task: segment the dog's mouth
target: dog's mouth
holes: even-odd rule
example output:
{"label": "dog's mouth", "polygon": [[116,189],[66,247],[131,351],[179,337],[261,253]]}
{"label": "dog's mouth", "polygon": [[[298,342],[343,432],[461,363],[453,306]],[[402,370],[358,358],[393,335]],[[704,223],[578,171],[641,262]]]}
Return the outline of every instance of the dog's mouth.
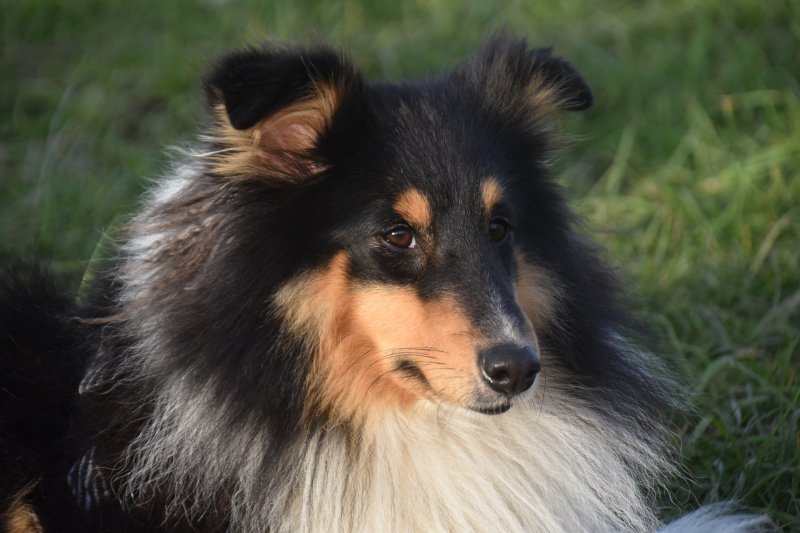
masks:
{"label": "dog's mouth", "polygon": [[487,406],[472,406],[471,409],[479,413],[489,415],[495,415],[502,414],[508,411],[512,406],[511,401],[507,401],[497,405]]}

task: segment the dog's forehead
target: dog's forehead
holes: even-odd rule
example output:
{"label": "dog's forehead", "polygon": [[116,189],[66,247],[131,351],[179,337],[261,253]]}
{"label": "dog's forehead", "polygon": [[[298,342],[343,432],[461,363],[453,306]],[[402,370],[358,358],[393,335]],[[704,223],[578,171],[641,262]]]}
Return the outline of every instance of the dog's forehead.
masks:
{"label": "dog's forehead", "polygon": [[457,170],[465,164],[476,166],[496,137],[491,130],[492,118],[476,95],[464,94],[466,90],[460,91],[443,82],[421,82],[398,85],[381,85],[374,89],[369,100],[372,113],[372,120],[382,139],[386,139],[389,145],[403,151],[402,156],[405,161],[440,168],[445,164],[449,169]]}
{"label": "dog's forehead", "polygon": [[497,164],[502,139],[492,132],[489,122],[481,117],[484,111],[458,93],[436,85],[381,87],[373,109],[377,130],[370,142],[380,145],[379,172],[382,176],[389,176],[390,195],[395,198],[395,211],[419,214],[427,210],[440,211],[452,206],[485,207],[488,211],[502,199],[503,183],[503,171]]}

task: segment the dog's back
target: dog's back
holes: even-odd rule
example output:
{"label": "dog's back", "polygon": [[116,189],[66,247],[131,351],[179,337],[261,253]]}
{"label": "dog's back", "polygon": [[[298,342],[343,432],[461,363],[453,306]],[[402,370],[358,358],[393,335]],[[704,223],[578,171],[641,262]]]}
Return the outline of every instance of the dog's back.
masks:
{"label": "dog's back", "polygon": [[0,509],[7,509],[3,526],[12,531],[21,524],[26,512],[22,496],[31,494],[44,474],[58,469],[59,452],[69,427],[71,410],[82,368],[83,352],[91,336],[74,316],[73,304],[69,296],[59,288],[50,274],[37,265],[18,263],[0,273],[0,474]]}

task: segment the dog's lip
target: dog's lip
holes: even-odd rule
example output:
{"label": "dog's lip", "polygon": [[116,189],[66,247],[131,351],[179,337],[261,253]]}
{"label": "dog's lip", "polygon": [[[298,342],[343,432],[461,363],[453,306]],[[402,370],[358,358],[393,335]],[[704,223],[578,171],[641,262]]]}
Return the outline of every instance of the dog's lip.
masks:
{"label": "dog's lip", "polygon": [[510,409],[512,405],[510,401],[508,401],[501,404],[488,406],[472,406],[471,409],[479,413],[489,415],[495,415],[502,414],[506,412]]}

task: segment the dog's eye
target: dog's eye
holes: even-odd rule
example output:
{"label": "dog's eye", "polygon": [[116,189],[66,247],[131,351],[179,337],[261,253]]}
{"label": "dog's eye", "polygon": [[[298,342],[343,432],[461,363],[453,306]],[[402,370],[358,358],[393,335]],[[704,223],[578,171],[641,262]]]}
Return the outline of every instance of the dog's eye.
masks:
{"label": "dog's eye", "polygon": [[386,242],[396,247],[406,249],[417,248],[417,243],[414,234],[411,229],[405,226],[399,226],[394,228],[384,235],[383,237]]}
{"label": "dog's eye", "polygon": [[502,219],[496,218],[490,221],[488,229],[488,234],[491,239],[496,242],[500,242],[505,239],[505,238],[509,232],[510,227],[508,222]]}

